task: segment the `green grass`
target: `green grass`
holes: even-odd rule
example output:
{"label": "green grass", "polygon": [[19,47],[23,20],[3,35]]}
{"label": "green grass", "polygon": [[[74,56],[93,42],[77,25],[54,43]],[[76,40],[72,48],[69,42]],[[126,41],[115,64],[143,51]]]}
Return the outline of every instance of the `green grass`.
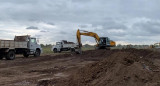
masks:
{"label": "green grass", "polygon": [[82,47],[82,51],[93,50],[96,48],[94,47]]}
{"label": "green grass", "polygon": [[51,47],[42,47],[43,51],[43,54],[50,54],[54,52],[52,50],[51,52]]}
{"label": "green grass", "polygon": [[[52,52],[51,50],[51,46],[46,46],[48,47],[44,46],[42,47],[43,51],[43,54],[54,54],[53,50]],[[82,51],[93,50],[95,49],[94,45],[93,47],[82,47]],[[62,53],[65,53],[66,52],[66,53],[70,51],[63,51]]]}

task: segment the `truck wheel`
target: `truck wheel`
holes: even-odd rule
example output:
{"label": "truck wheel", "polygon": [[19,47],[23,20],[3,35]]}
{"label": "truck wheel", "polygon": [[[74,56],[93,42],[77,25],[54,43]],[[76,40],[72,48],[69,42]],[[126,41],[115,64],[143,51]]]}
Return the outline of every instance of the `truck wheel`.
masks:
{"label": "truck wheel", "polygon": [[95,48],[96,50],[100,49],[100,48],[96,46]]}
{"label": "truck wheel", "polygon": [[25,57],[29,57],[29,54],[25,53],[23,53],[24,58]]}
{"label": "truck wheel", "polygon": [[75,49],[73,48],[71,48],[71,52],[75,52]]}
{"label": "truck wheel", "polygon": [[107,47],[106,50],[111,50],[111,48],[109,47]]}
{"label": "truck wheel", "polygon": [[55,52],[53,53],[57,53],[57,49],[52,50]]}
{"label": "truck wheel", "polygon": [[14,60],[15,58],[15,52],[13,51],[9,51],[6,56],[6,59],[9,60]]}
{"label": "truck wheel", "polygon": [[0,56],[0,60],[3,59],[4,56]]}
{"label": "truck wheel", "polygon": [[58,53],[61,53],[61,51],[58,51]]}
{"label": "truck wheel", "polygon": [[40,55],[40,50],[36,50],[35,55],[34,53],[34,57],[39,57]]}

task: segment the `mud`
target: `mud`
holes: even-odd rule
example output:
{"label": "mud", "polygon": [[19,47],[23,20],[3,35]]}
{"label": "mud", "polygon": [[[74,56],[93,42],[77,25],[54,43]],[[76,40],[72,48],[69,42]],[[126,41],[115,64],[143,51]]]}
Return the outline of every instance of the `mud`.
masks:
{"label": "mud", "polygon": [[85,51],[82,55],[72,54],[66,53],[68,54],[56,55],[57,56],[51,55],[45,55],[38,58],[31,57],[27,58],[19,57],[12,61],[2,60],[0,60],[0,86],[160,86],[160,54],[157,52],[151,50],[147,50],[139,49],[141,50],[133,49],[123,49],[121,50],[95,50]]}
{"label": "mud", "polygon": [[115,53],[114,53],[108,57],[101,61],[90,64],[79,70],[74,74],[69,77],[68,81],[66,81],[67,86],[159,86],[160,84],[160,67],[159,63],[156,64],[155,60],[159,60],[160,56],[159,53],[148,50],[140,50],[132,49],[128,49],[126,50],[122,50]]}

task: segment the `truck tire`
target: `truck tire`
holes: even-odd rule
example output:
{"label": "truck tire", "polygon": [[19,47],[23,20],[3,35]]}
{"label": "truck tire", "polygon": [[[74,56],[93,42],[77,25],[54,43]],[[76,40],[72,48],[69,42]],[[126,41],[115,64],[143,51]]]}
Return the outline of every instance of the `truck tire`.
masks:
{"label": "truck tire", "polygon": [[60,53],[61,53],[61,49],[60,51],[57,52]]}
{"label": "truck tire", "polygon": [[109,47],[107,47],[106,50],[111,50],[111,48]]}
{"label": "truck tire", "polygon": [[57,54],[57,49],[56,48],[53,50],[55,54],[56,52]]}
{"label": "truck tire", "polygon": [[5,56],[7,60],[14,60],[15,58],[15,52],[13,51],[9,51],[6,56]]}
{"label": "truck tire", "polygon": [[95,48],[96,50],[100,49],[100,48],[96,46]]}
{"label": "truck tire", "polygon": [[4,56],[1,56],[0,54],[0,60],[3,59]]}
{"label": "truck tire", "polygon": [[25,53],[23,53],[24,58],[25,57],[29,57],[29,54]]}
{"label": "truck tire", "polygon": [[76,51],[75,50],[74,48],[71,48],[71,51],[72,53]]}
{"label": "truck tire", "polygon": [[34,53],[34,57],[39,57],[40,55],[40,50],[36,50],[35,55]]}

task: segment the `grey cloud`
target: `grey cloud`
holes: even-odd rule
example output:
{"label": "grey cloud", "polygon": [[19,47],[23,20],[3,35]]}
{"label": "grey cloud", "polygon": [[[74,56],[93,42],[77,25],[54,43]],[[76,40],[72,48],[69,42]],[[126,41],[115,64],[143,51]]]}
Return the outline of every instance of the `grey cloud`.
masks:
{"label": "grey cloud", "polygon": [[0,32],[5,32],[7,30],[0,30]]}
{"label": "grey cloud", "polygon": [[[133,1],[134,5],[128,1],[126,0],[121,1],[117,0],[118,1],[113,1],[99,0],[101,1],[93,0],[72,0],[67,1],[63,0],[44,0],[46,1],[38,0],[26,0],[18,1],[4,0],[6,1],[1,1],[1,13],[3,10],[3,13],[1,15],[2,17],[12,19],[18,21],[25,21],[33,20],[36,21],[46,21],[44,20],[50,21],[54,21],[52,20],[59,21],[68,21],[75,22],[73,21],[80,22],[84,22],[89,23],[95,21],[99,21],[103,19],[105,17],[129,17],[127,16],[135,17],[139,16],[140,17],[152,17],[153,15],[153,13],[155,13],[154,15],[158,17],[159,12],[156,10],[159,10],[159,5],[155,5],[153,4],[157,4],[156,1],[150,1],[146,2],[145,0],[142,0],[141,3],[151,3],[150,9],[153,9],[148,13],[144,12],[146,11],[147,6],[143,7],[140,4],[136,5],[136,1],[138,4],[139,0]],[[81,4],[82,5],[72,3],[73,1],[77,1],[77,3],[84,2],[92,2],[90,3]],[[152,15],[147,15],[150,13],[152,13]],[[138,8],[140,10],[135,10]],[[6,4],[9,3],[11,4]]]}
{"label": "grey cloud", "polygon": [[[43,36],[43,34],[47,35],[48,39],[49,37],[51,41],[54,41],[60,39],[53,36],[53,33],[58,34],[60,35],[65,34],[65,35],[59,37],[63,37],[67,39],[74,38],[70,33],[75,35],[76,33],[76,29],[71,29],[74,28],[78,28],[77,26],[80,24],[84,24],[79,26],[79,27],[84,28],[89,31],[93,31],[100,35],[101,36],[107,36],[116,40],[123,40],[127,41],[127,40],[131,41],[133,36],[138,41],[143,38],[147,41],[146,37],[148,36],[152,38],[155,35],[160,36],[158,33],[160,33],[159,28],[159,22],[153,22],[154,20],[160,20],[160,14],[159,10],[160,10],[159,0],[104,0],[0,0],[0,10],[1,14],[0,19],[0,23],[7,22],[3,25],[5,26],[0,26],[0,28],[4,28],[8,26],[9,26],[8,22],[15,22],[18,27],[18,24],[20,29],[22,25],[23,26],[28,26],[32,25],[34,26],[32,27],[28,27],[25,29],[30,29],[39,30],[43,33],[37,33]],[[153,21],[145,22],[138,22],[134,21],[135,24],[131,27],[127,27],[130,26],[125,23],[129,23],[133,21],[129,19],[135,19],[137,18],[147,18]],[[41,21],[42,22],[43,22],[47,24],[52,25],[56,27],[56,31],[55,29],[49,30],[45,28],[43,28],[44,26],[33,27],[38,25]],[[109,33],[109,30],[122,30],[122,32],[114,31],[116,32]],[[87,24],[92,24],[92,27],[88,27]],[[91,41],[88,37],[87,40]],[[37,24],[32,24],[32,23],[36,23]],[[44,33],[47,32],[47,34]]]}
{"label": "grey cloud", "polygon": [[87,28],[89,26],[87,25],[77,25],[81,28]]}
{"label": "grey cloud", "polygon": [[29,29],[38,30],[38,27],[32,26],[30,26],[25,29]]}
{"label": "grey cloud", "polygon": [[81,2],[85,3],[84,2],[86,3],[87,2],[93,1],[91,0],[72,0],[72,2],[78,2],[76,3]]}
{"label": "grey cloud", "polygon": [[62,35],[66,34],[68,33],[64,31],[60,31],[59,34]]}
{"label": "grey cloud", "polygon": [[41,37],[43,35],[35,35],[35,37]]}
{"label": "grey cloud", "polygon": [[104,29],[124,29],[124,30],[128,28],[124,25],[122,24],[111,23],[113,24],[106,24],[108,23],[102,25]]}
{"label": "grey cloud", "polygon": [[94,22],[92,23],[92,27],[102,26],[104,30],[105,29],[124,29],[124,30],[128,28],[122,23],[118,23],[115,21],[119,21],[111,18],[104,18],[106,19],[98,22]]}
{"label": "grey cloud", "polygon": [[45,33],[50,31],[45,30],[41,30],[40,32],[41,32]]}
{"label": "grey cloud", "polygon": [[38,2],[38,0],[33,0],[35,1],[31,0],[22,0],[18,1],[10,0],[1,0],[0,2],[3,3],[13,3],[18,4],[31,3],[31,2],[34,3]]}
{"label": "grey cloud", "polygon": [[114,32],[112,33],[109,34],[112,35],[115,37],[125,37],[127,34],[127,32]]}
{"label": "grey cloud", "polygon": [[140,22],[133,25],[132,28],[134,30],[134,34],[142,36],[150,36],[159,35],[160,31],[160,22],[156,21],[149,21],[145,22]]}
{"label": "grey cloud", "polygon": [[56,25],[54,23],[50,22],[46,23],[50,25]]}

